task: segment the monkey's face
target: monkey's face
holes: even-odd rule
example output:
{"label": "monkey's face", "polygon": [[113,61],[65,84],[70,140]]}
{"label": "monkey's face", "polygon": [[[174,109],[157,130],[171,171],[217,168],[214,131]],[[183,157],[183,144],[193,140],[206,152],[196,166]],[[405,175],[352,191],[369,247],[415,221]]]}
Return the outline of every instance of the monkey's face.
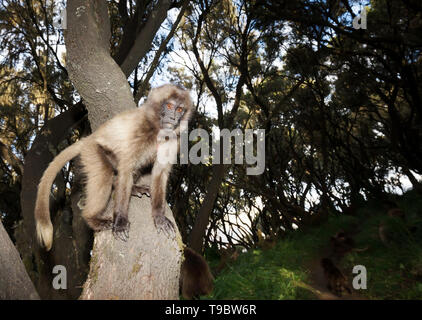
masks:
{"label": "monkey's face", "polygon": [[160,124],[161,128],[166,129],[175,129],[179,124],[182,118],[186,111],[186,109],[183,103],[175,99],[170,99],[163,102],[161,107],[160,120]]}

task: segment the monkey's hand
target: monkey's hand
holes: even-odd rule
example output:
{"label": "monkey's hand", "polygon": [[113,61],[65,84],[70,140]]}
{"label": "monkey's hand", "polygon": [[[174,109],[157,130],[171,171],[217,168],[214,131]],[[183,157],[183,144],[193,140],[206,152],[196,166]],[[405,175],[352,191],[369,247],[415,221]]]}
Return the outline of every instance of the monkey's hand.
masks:
{"label": "monkey's hand", "polygon": [[143,196],[141,195],[147,195],[145,196],[150,197],[150,189],[148,185],[133,185],[132,190],[132,196],[136,196],[140,198]]}
{"label": "monkey's hand", "polygon": [[169,238],[173,236],[174,238],[174,225],[166,216],[165,218],[164,212],[154,212],[154,209],[153,212],[153,217],[155,226],[159,232],[163,231],[166,235]]}
{"label": "monkey's hand", "polygon": [[129,233],[130,223],[128,220],[127,216],[119,214],[116,214],[113,225],[112,230],[112,232],[115,238],[121,240],[125,242],[129,239]]}

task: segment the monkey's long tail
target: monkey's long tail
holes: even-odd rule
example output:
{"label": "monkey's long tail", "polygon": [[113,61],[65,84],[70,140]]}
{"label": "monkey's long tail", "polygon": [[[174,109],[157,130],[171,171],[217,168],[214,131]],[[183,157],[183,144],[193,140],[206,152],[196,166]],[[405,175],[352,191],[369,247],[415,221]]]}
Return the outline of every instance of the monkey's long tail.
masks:
{"label": "monkey's long tail", "polygon": [[37,237],[40,244],[45,246],[47,251],[51,250],[53,239],[53,226],[50,219],[49,204],[49,199],[52,185],[55,179],[57,174],[66,163],[79,154],[82,146],[82,139],[67,148],[57,155],[52,162],[51,162],[41,178],[38,188],[37,198],[34,211],[36,226]]}

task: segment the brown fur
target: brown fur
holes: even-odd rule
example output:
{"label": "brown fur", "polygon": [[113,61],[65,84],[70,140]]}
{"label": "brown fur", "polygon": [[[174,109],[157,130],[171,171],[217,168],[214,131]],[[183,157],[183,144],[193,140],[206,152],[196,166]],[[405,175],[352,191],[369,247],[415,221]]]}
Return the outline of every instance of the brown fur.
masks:
{"label": "brown fur", "polygon": [[341,258],[348,253],[353,251],[358,252],[364,251],[368,249],[368,247],[362,248],[355,248],[355,242],[353,238],[345,233],[345,232],[341,230],[331,237],[330,240],[331,245],[333,254],[335,258]]}
{"label": "brown fur", "polygon": [[[378,231],[379,237],[383,244],[389,247],[392,245],[392,237],[391,233],[393,232],[386,222],[382,221],[379,226]],[[404,211],[398,208],[393,206],[393,204],[392,203],[393,208],[388,209],[387,214],[390,218],[397,219],[401,220],[404,223],[406,223],[406,216]]]}
{"label": "brown fur", "polygon": [[392,208],[388,210],[387,215],[393,218],[398,218],[404,221],[406,220],[405,212],[398,208]]}
{"label": "brown fur", "polygon": [[[164,217],[164,208],[167,179],[171,169],[171,164],[162,165],[156,160],[157,148],[166,147],[165,143],[158,142],[157,138],[160,131],[160,114],[162,104],[171,97],[183,105],[185,109],[182,121],[188,120],[192,112],[192,102],[188,92],[174,85],[166,85],[152,89],[145,103],[139,108],[121,113],[117,115],[105,123],[89,136],[84,138],[62,151],[50,164],[44,173],[39,185],[35,209],[35,216],[38,239],[48,250],[52,247],[53,235],[53,227],[50,220],[49,207],[49,198],[51,186],[58,172],[68,161],[79,155],[83,172],[86,177],[86,189],[85,202],[82,214],[89,226],[96,231],[113,226],[113,231],[120,239],[122,233],[127,234],[129,223],[127,215],[128,207],[133,185],[133,174],[140,168],[153,163],[151,192],[152,204],[152,211],[156,225],[169,225],[168,219]],[[114,215],[113,220],[101,216],[110,198],[114,184]],[[180,129],[178,126],[174,131],[178,134]]]}
{"label": "brown fur", "polygon": [[220,261],[218,265],[215,270],[218,275],[230,262],[236,261],[239,256],[239,252],[236,247],[229,246],[228,248],[221,248],[219,251],[220,257]]}
{"label": "brown fur", "polygon": [[345,232],[344,231],[340,231],[330,238],[333,254],[337,257],[341,257],[350,252],[351,252],[355,245],[354,241],[351,237],[347,236]]}
{"label": "brown fur", "polygon": [[276,239],[276,234],[273,234],[267,238],[262,232],[263,231],[259,230],[257,232],[258,239],[257,246],[258,247],[264,250],[268,250],[274,248],[277,242]]}
{"label": "brown fur", "polygon": [[191,249],[185,246],[184,253],[184,260],[182,264],[181,273],[181,284],[182,294],[185,299],[190,299],[197,298],[201,295],[207,295],[211,293],[213,289],[213,281],[214,279],[207,263],[203,257]]}
{"label": "brown fur", "polygon": [[331,259],[326,258],[321,259],[321,265],[323,268],[325,276],[327,280],[327,288],[336,295],[340,297],[346,292],[351,294],[351,290],[348,285],[348,282],[346,277],[334,264]]}
{"label": "brown fur", "polygon": [[116,155],[110,150],[101,145],[97,145],[99,155],[100,155],[104,164],[104,165],[110,167],[107,169],[113,171],[114,174],[117,175],[117,169],[118,161]]}

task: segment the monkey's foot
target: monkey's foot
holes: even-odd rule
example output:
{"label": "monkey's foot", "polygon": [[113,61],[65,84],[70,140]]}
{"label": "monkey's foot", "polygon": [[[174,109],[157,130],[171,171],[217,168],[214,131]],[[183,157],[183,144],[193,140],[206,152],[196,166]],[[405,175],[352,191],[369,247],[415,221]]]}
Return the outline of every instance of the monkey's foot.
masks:
{"label": "monkey's foot", "polygon": [[113,236],[117,239],[119,239],[125,242],[129,239],[129,235],[130,223],[127,217],[120,215],[116,215],[113,225],[112,230]]}
{"label": "monkey's foot", "polygon": [[163,215],[165,214],[161,214],[157,215],[154,215],[153,217],[155,226],[159,232],[163,231],[169,239],[173,234],[174,237],[174,225],[168,218]]}
{"label": "monkey's foot", "polygon": [[150,197],[150,190],[149,186],[145,185],[133,185],[132,190],[132,196],[136,196],[140,198],[143,196],[141,195],[147,195],[145,196]]}

